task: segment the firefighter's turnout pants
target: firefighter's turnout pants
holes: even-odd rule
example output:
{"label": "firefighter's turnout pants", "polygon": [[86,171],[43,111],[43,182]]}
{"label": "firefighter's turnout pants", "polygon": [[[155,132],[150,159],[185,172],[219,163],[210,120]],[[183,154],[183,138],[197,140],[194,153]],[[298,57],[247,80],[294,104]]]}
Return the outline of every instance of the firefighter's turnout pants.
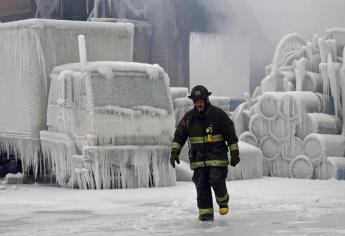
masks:
{"label": "firefighter's turnout pants", "polygon": [[228,207],[229,196],[227,191],[226,184],[226,179],[228,171],[227,165],[223,167],[206,167],[196,168],[194,171],[193,177],[192,179],[196,187],[197,195],[197,205],[199,209],[199,218],[201,219],[208,220],[213,219],[214,211],[213,211],[212,188],[214,192],[217,202],[220,207]]}

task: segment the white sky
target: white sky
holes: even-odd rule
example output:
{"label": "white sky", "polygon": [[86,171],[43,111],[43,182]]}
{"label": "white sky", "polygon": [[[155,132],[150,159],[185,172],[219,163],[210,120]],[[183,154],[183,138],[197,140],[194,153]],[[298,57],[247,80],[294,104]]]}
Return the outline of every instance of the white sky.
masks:
{"label": "white sky", "polygon": [[247,236],[274,235],[329,235],[336,236],[345,235],[345,181],[329,180],[306,180],[298,179],[265,177],[260,179],[233,181],[227,183],[230,195],[230,214],[221,217],[216,211],[214,223],[195,224],[192,220],[197,214],[195,186],[192,182],[178,182],[175,187],[130,189],[94,190],[80,190],[38,185],[3,185],[0,191],[0,236],[38,235],[57,236],[78,235],[89,236],[93,235],[102,236],[114,235],[118,236],[131,235],[135,236],[170,235],[209,235],[232,236],[243,235]]}

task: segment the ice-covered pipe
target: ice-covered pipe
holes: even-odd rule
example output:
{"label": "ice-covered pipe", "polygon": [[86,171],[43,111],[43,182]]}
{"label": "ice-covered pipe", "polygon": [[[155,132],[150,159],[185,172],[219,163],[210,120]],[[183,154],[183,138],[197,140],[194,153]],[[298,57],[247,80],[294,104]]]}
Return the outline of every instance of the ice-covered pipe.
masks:
{"label": "ice-covered pipe", "polygon": [[311,72],[307,71],[304,78],[302,85],[302,89],[300,90],[305,91],[320,92],[320,94],[323,90],[323,81],[321,75],[318,73]]}
{"label": "ice-covered pipe", "polygon": [[322,160],[328,156],[345,156],[345,137],[341,135],[322,134],[312,133],[305,137],[303,144],[303,150],[305,155],[309,157],[311,161],[315,164],[319,164]]}
{"label": "ice-covered pipe", "polygon": [[312,112],[320,112],[321,110],[321,102],[316,94],[312,92],[304,91],[289,91],[291,92],[286,92],[280,100],[279,107],[279,111],[281,116],[288,120],[297,119],[301,123],[303,117],[305,113]]}
{"label": "ice-covered pipe", "polygon": [[282,147],[281,143],[276,139],[270,136],[265,136],[260,142],[259,146],[263,153],[265,159],[269,160],[273,160],[277,158],[281,153]]}
{"label": "ice-covered pipe", "polygon": [[266,92],[261,96],[259,97],[258,104],[258,111],[261,116],[267,119],[272,119],[276,117],[279,113],[279,101],[284,95],[284,93],[282,92]]}
{"label": "ice-covered pipe", "polygon": [[281,39],[276,48],[273,59],[273,64],[278,65],[282,65],[287,54],[292,51],[297,50],[301,48],[306,45],[306,40],[304,39],[299,35],[295,33],[291,33],[293,34],[288,34]]}
{"label": "ice-covered pipe", "polygon": [[283,158],[289,161],[290,161],[297,156],[302,154],[303,152],[303,140],[297,137],[293,137],[289,139],[291,140],[284,141],[283,144]]}
{"label": "ice-covered pipe", "polygon": [[335,178],[339,180],[344,180],[345,178],[345,157],[330,157],[329,155],[321,165],[316,167],[315,170],[315,178],[318,179],[328,179]]}
{"label": "ice-covered pipe", "polygon": [[277,116],[272,120],[270,121],[271,125],[270,134],[275,138],[278,140],[281,140],[288,139],[296,134],[296,121],[294,120],[287,120],[285,119],[281,116]]}
{"label": "ice-covered pipe", "polygon": [[84,65],[87,61],[87,57],[86,46],[85,36],[83,34],[79,34],[81,35],[78,35],[78,41],[79,51],[79,55],[80,63]]}
{"label": "ice-covered pipe", "polygon": [[316,93],[321,103],[321,112],[324,113],[334,115],[335,113],[334,105],[333,100],[333,98],[322,93]]}
{"label": "ice-covered pipe", "polygon": [[268,169],[268,176],[283,177],[289,177],[289,161],[285,159],[279,158],[278,158],[271,161],[264,160],[264,164],[266,169]]}
{"label": "ice-covered pipe", "polygon": [[342,127],[340,119],[336,116],[323,113],[308,113],[304,118],[301,124],[298,125],[297,132],[297,136],[303,139],[305,137],[309,134],[311,133],[328,134],[340,134],[342,130]]}
{"label": "ice-covered pipe", "polygon": [[294,178],[311,179],[313,176],[314,168],[312,163],[308,157],[304,155],[300,155],[296,157],[290,162],[289,169],[289,171],[290,177]]}
{"label": "ice-covered pipe", "polygon": [[269,122],[258,114],[255,114],[251,116],[249,123],[249,131],[254,134],[257,139],[260,139],[269,134]]}

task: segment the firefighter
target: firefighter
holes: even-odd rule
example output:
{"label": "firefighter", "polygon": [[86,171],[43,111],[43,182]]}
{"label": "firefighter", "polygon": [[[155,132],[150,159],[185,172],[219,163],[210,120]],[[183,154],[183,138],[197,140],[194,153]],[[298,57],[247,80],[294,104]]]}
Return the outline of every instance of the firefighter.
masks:
{"label": "firefighter", "polygon": [[229,211],[228,207],[229,197],[226,186],[226,179],[228,172],[229,159],[227,153],[230,149],[230,165],[235,166],[240,162],[238,142],[233,123],[224,111],[217,107],[212,105],[209,101],[210,92],[203,85],[197,85],[192,89],[191,93],[188,97],[194,101],[194,108],[186,113],[178,125],[175,132],[172,144],[170,162],[173,168],[175,168],[175,163],[180,164],[179,155],[181,150],[188,138],[189,144],[189,153],[190,167],[194,171],[192,179],[196,187],[197,195],[197,205],[199,209],[199,215],[196,221],[212,221],[214,217],[212,194],[211,189],[213,189],[219,209],[219,213],[224,216]]}

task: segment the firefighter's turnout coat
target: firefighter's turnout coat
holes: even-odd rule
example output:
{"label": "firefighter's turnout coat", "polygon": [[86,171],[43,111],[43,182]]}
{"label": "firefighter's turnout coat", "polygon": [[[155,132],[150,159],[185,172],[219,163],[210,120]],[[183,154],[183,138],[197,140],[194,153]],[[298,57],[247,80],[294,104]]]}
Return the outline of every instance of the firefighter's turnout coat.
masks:
{"label": "firefighter's turnout coat", "polygon": [[191,111],[187,112],[178,125],[174,137],[172,144],[172,153],[179,155],[182,148],[189,137],[190,146],[189,155],[191,169],[194,169],[202,167],[220,167],[227,166],[229,162],[227,153],[230,148],[231,156],[239,155],[238,142],[233,123],[232,121],[223,110],[208,103],[204,112],[198,112],[195,106]]}

